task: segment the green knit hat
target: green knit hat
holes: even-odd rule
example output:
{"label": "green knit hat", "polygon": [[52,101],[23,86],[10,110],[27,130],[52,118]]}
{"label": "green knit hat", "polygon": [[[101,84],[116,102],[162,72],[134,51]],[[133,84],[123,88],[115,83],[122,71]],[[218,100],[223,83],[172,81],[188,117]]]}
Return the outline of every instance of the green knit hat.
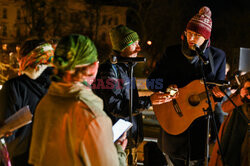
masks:
{"label": "green knit hat", "polygon": [[112,45],[112,49],[116,51],[121,52],[127,47],[132,44],[138,40],[139,40],[139,38],[138,34],[134,31],[123,25],[119,25],[111,30],[109,34],[110,34],[110,37]]}
{"label": "green knit hat", "polygon": [[82,35],[77,34],[74,34],[64,37],[59,41],[55,51],[54,62],[55,66],[60,70],[62,71],[71,70],[78,66],[86,66],[93,63],[97,61],[98,54],[96,48],[94,44],[89,38]]}

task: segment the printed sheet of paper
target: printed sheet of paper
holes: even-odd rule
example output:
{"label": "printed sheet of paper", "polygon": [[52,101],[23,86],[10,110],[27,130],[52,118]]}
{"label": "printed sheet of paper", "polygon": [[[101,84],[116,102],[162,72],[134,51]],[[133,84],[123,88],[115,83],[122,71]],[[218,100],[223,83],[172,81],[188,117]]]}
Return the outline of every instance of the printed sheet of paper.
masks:
{"label": "printed sheet of paper", "polygon": [[112,129],[114,138],[113,136],[113,142],[114,142],[122,136],[124,132],[128,131],[133,125],[131,122],[123,120],[124,119],[120,119],[113,125]]}
{"label": "printed sheet of paper", "polygon": [[6,133],[11,132],[30,123],[32,122],[32,116],[33,116],[30,111],[29,106],[26,106],[22,108],[14,114],[8,118],[4,121],[4,125],[0,128],[0,138],[4,136]]}

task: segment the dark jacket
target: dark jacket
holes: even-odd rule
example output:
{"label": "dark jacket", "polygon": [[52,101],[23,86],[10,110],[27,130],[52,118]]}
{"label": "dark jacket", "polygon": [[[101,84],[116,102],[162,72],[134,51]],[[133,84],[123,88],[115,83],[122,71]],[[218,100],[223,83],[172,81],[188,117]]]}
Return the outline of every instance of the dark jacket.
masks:
{"label": "dark jacket", "polygon": [[[202,77],[201,72],[199,65],[199,61],[192,63],[183,55],[181,45],[176,45],[167,48],[165,53],[160,61],[156,65],[155,69],[150,75],[147,80],[147,86],[150,90],[155,91],[165,91],[168,86],[172,84],[176,84],[180,88],[185,86],[194,80],[201,79]],[[190,156],[191,160],[195,160],[204,158],[204,152],[206,132],[206,122],[204,116],[195,120],[189,127],[186,131],[176,136],[172,135],[166,133],[166,147],[165,152],[174,158],[186,159],[188,150],[189,139],[190,137]],[[204,59],[209,60],[208,55],[210,50],[213,58],[214,67],[214,71],[212,73],[211,62],[204,66],[205,73],[206,79],[210,81],[215,80],[225,80],[225,71],[226,57],[225,53],[221,50],[217,48],[213,47],[208,47],[205,51],[204,55]],[[194,52],[191,54],[195,54]]]}
{"label": "dark jacket", "polygon": [[[0,122],[3,123],[5,119],[12,115],[24,106],[29,105],[31,113],[34,115],[36,106],[40,100],[47,92],[47,90],[51,82],[50,80],[50,76],[52,73],[52,67],[48,67],[35,81],[31,79],[27,76],[25,74],[6,81],[0,93],[0,104],[1,108],[0,113]],[[28,161],[28,155],[31,136],[32,127],[32,123],[31,123],[13,132],[13,135],[5,139],[7,143],[8,150],[13,162],[15,163],[15,158],[18,158],[18,156],[22,156],[23,161]],[[17,165],[27,165],[27,163],[20,163]]]}
{"label": "dark jacket", "polygon": [[[104,103],[104,110],[112,120],[113,124],[120,118],[124,119],[129,120],[129,102],[130,98],[129,96],[130,86],[129,69],[127,64],[122,63],[118,63],[114,65],[111,64],[110,61],[106,61],[106,62],[100,65],[96,79],[95,83],[92,86],[93,90],[99,97],[103,99]],[[134,140],[136,144],[142,141],[143,137],[142,125],[142,117],[141,113],[138,113],[138,109],[147,109],[151,104],[150,98],[148,96],[142,97],[138,97],[138,91],[136,86],[135,79],[133,79],[133,117],[132,119],[133,123],[132,132]]]}

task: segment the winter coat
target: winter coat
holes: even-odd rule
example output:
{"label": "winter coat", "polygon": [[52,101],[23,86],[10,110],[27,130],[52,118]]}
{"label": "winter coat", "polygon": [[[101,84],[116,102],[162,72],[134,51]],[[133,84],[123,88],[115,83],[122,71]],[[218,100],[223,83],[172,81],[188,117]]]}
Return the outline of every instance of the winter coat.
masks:
{"label": "winter coat", "polygon": [[112,123],[110,119],[103,110],[103,101],[93,93],[91,89],[80,83],[73,84],[52,82],[48,92],[40,102],[37,108],[32,133],[32,138],[30,152],[29,163],[35,166],[61,165],[70,166],[72,165],[77,166],[92,166],[96,165],[101,166],[115,166],[119,165],[118,153],[121,156],[120,165],[125,165],[126,156],[120,145],[117,153],[117,151],[113,142]]}
{"label": "winter coat", "polygon": [[[6,82],[3,86],[2,90],[0,92],[0,104],[1,108],[0,111],[0,122],[2,123],[7,118],[12,115],[20,109],[29,104],[30,111],[34,115],[36,107],[42,97],[46,94],[48,89],[51,82],[50,80],[50,76],[52,73],[53,68],[49,67],[35,80],[31,79],[25,74],[11,79]],[[29,148],[31,136],[32,127],[32,123],[31,123],[19,129],[18,129],[12,133],[14,134],[7,138],[5,138],[10,156],[12,159],[13,165],[27,165]],[[15,158],[19,158],[16,164]],[[22,163],[19,159],[22,158]]]}
{"label": "winter coat", "polygon": [[[175,84],[180,88],[184,87],[191,82],[202,78],[200,67],[199,59],[196,55],[196,61],[190,61],[182,52],[182,45],[175,45],[167,48],[164,54],[160,60],[159,60],[154,69],[147,79],[147,86],[150,90],[155,91],[161,91],[165,92],[167,87],[170,85]],[[200,117],[193,121],[187,130],[182,133],[178,135],[171,135],[167,133],[165,135],[166,148],[162,151],[164,151],[173,158],[181,159],[183,160],[187,159],[188,151],[190,154],[190,159],[195,160],[204,159],[206,139],[206,121],[204,117]],[[206,65],[204,65],[204,68],[206,79],[210,81],[217,80],[225,80],[225,71],[226,57],[225,53],[221,50],[217,48],[210,46],[205,51],[203,57],[206,61],[210,62]],[[209,59],[209,50],[212,56],[213,62]],[[193,50],[191,54],[196,54]],[[214,64],[213,70],[211,64]]]}
{"label": "winter coat", "polygon": [[[129,115],[130,85],[129,68],[128,64],[123,63],[111,64],[110,61],[106,61],[105,63],[100,65],[96,79],[96,81],[92,87],[94,91],[99,97],[103,99],[104,103],[104,109],[107,114],[112,120],[113,124],[120,118],[127,120],[129,120]],[[133,124],[132,131],[132,135],[135,142],[134,143],[135,145],[143,141],[143,127],[142,116],[139,112],[140,109],[147,109],[151,104],[150,97],[148,96],[138,97],[138,91],[136,85],[135,78],[133,78],[133,107],[132,111],[133,115],[132,120]]]}

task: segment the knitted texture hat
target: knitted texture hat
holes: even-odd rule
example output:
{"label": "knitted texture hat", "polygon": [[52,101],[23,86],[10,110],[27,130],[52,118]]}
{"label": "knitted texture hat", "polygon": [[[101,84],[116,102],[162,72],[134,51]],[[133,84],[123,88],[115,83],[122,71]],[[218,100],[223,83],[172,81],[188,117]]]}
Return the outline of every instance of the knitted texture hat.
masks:
{"label": "knitted texture hat", "polygon": [[110,37],[112,45],[112,49],[116,51],[121,52],[127,47],[132,44],[136,41],[140,39],[139,38],[138,34],[134,31],[123,25],[119,25],[111,30],[109,34],[110,34]]}
{"label": "knitted texture hat", "polygon": [[188,29],[202,35],[205,39],[209,39],[211,35],[212,23],[211,14],[211,10],[207,7],[205,6],[200,9],[198,14],[197,14],[192,18],[191,19],[188,23],[186,29]]}
{"label": "knitted texture hat", "polygon": [[73,34],[73,35],[66,36],[64,37],[59,41],[55,51],[54,64],[58,69],[62,71],[71,70],[75,68],[76,67],[86,66],[93,63],[97,61],[98,53],[97,55],[97,50],[94,44],[89,38],[82,35],[77,34]]}

